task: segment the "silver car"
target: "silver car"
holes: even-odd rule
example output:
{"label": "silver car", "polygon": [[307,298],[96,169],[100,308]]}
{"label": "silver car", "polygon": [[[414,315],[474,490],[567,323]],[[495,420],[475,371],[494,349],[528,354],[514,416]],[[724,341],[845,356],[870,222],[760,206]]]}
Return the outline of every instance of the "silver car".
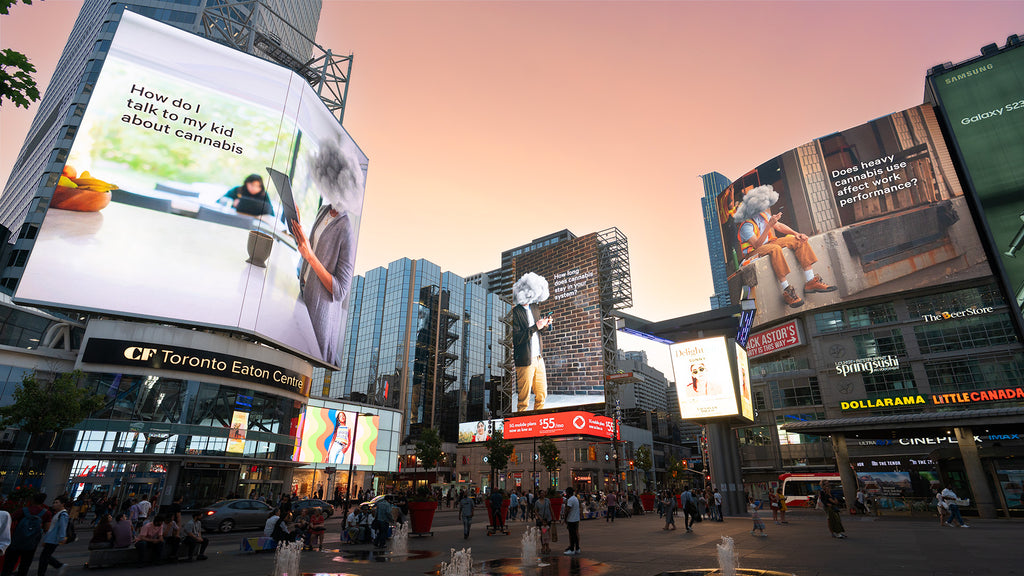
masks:
{"label": "silver car", "polygon": [[264,528],[266,522],[272,511],[271,507],[267,504],[258,500],[242,499],[234,499],[217,502],[203,509],[201,520],[204,530],[212,531],[229,532],[236,529],[243,529]]}

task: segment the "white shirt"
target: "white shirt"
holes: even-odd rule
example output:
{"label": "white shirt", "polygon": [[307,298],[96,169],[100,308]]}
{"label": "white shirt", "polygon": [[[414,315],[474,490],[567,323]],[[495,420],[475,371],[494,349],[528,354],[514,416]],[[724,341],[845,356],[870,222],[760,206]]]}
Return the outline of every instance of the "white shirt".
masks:
{"label": "white shirt", "polygon": [[274,528],[276,524],[280,518],[280,515],[273,515],[266,521],[264,531],[264,535],[268,537],[272,536]]}
{"label": "white shirt", "polygon": [[578,498],[573,494],[565,503],[566,510],[565,517],[565,522],[579,522],[581,517],[580,514],[580,504]]}
{"label": "white shirt", "polygon": [[[540,351],[540,345],[539,336],[537,331],[531,331],[530,352],[531,359],[536,358],[541,356]],[[528,305],[523,305],[527,315],[528,325],[535,326],[536,322],[532,314],[531,307]]]}
{"label": "white shirt", "polygon": [[714,494],[714,501],[716,505],[721,505],[722,503],[722,497],[721,493],[717,492],[715,493]]}
{"label": "white shirt", "polygon": [[3,554],[7,549],[11,542],[11,517],[8,512],[0,510],[0,554]]}
{"label": "white shirt", "polygon": [[139,508],[139,518],[147,518],[152,505],[148,500],[142,500],[137,504]]}
{"label": "white shirt", "polygon": [[346,519],[346,526],[350,527],[354,527],[358,526],[358,520],[355,512],[350,512]]}
{"label": "white shirt", "polygon": [[941,493],[941,496],[946,500],[951,502],[947,503],[955,503],[959,499],[955,493],[949,488],[945,488]]}

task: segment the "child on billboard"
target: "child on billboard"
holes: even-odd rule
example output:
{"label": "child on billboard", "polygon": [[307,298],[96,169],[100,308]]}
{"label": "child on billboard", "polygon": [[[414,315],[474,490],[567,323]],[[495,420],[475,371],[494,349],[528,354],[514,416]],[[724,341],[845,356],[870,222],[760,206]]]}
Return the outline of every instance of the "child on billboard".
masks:
{"label": "child on billboard", "polygon": [[347,425],[347,417],[345,411],[339,410],[336,418],[334,435],[332,439],[327,461],[336,464],[345,464],[345,456],[351,443],[350,429]]}

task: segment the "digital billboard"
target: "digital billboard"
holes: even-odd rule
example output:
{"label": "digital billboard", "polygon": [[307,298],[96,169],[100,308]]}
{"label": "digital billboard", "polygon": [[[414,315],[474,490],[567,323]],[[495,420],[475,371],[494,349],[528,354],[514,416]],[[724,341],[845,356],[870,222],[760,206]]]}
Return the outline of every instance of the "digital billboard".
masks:
{"label": "digital billboard", "polygon": [[248,427],[248,422],[249,412],[234,410],[231,425],[228,432],[228,438],[226,451],[229,453],[243,453]]}
{"label": "digital billboard", "polygon": [[748,359],[745,349],[738,343],[734,343],[736,362],[736,371],[739,388],[739,392],[740,414],[745,418],[751,421],[754,421],[754,414],[752,396],[752,390]]}
{"label": "digital billboard", "polygon": [[503,431],[503,420],[498,419],[492,420],[482,420],[474,422],[465,422],[459,424],[458,443],[468,443],[483,442],[490,439],[494,431]]}
{"label": "digital billboard", "polygon": [[929,83],[945,121],[977,209],[990,237],[993,259],[1001,269],[1001,276],[1019,311],[1024,298],[1024,255],[1017,257],[1024,243],[1024,141],[1021,137],[1024,132],[1024,51],[1018,47],[929,76]]}
{"label": "digital billboard", "polygon": [[[725,337],[716,337],[677,343],[670,346],[670,351],[680,408],[681,417],[685,419],[702,419],[727,416],[741,415],[737,391],[737,380],[734,375],[728,344]],[[746,371],[746,394],[748,398],[750,393],[749,372]],[[742,350],[738,345],[736,350]],[[747,411],[744,406],[744,416]],[[749,411],[752,417],[752,407]]]}
{"label": "digital billboard", "polygon": [[991,273],[932,106],[923,104],[815,140],[773,158],[740,177],[718,195],[717,202],[730,289],[734,302],[748,288],[756,304],[755,326],[770,325],[790,315],[851,300],[980,277]]}
{"label": "digital billboard", "polygon": [[324,364],[338,365],[360,222],[366,158],[304,79],[287,69],[126,11],[123,15],[94,88],[16,292],[18,302],[241,331]]}
{"label": "digital billboard", "polygon": [[294,460],[306,463],[325,463],[341,466],[355,465],[370,466],[375,465],[380,424],[380,416],[323,407],[306,406],[299,426],[300,434]]}
{"label": "digital billboard", "polygon": [[[570,240],[565,240],[516,256],[514,263],[514,278],[520,281],[529,274],[539,276],[545,284],[541,287],[530,286],[525,289],[533,296],[525,307],[516,297],[517,287],[513,287],[512,330],[517,369],[516,412],[604,403],[604,367],[599,272],[599,243],[597,234],[593,233]],[[549,318],[551,324],[538,331],[535,323]],[[531,365],[530,358],[538,354],[542,360]]]}
{"label": "digital billboard", "polygon": [[550,436],[583,435],[595,436],[610,439],[614,436],[615,424],[611,418],[587,412],[577,411],[568,411],[545,414],[540,414],[509,418],[505,420],[504,439],[521,439]]}

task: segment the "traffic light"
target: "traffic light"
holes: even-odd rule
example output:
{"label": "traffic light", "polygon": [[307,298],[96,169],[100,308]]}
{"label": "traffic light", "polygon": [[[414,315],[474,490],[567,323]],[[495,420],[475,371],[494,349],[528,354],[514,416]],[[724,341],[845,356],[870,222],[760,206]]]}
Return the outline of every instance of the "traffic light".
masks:
{"label": "traffic light", "polygon": [[680,465],[681,463],[681,468],[684,470],[688,470],[688,462],[686,459],[682,459]]}
{"label": "traffic light", "polygon": [[634,470],[634,460],[630,460],[629,463],[629,468],[631,471]]}

